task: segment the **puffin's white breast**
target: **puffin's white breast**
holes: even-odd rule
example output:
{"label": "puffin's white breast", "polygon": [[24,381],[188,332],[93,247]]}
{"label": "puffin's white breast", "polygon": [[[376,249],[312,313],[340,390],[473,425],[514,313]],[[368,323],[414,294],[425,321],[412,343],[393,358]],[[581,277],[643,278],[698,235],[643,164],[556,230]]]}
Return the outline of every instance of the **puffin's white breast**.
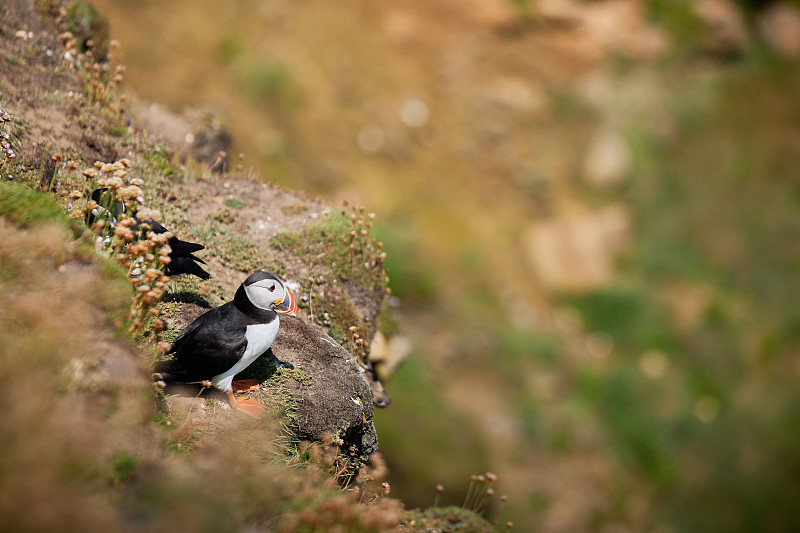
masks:
{"label": "puffin's white breast", "polygon": [[246,349],[240,360],[232,367],[227,371],[212,378],[212,384],[219,389],[225,392],[231,390],[231,382],[234,376],[246,368],[268,349],[274,341],[277,335],[279,327],[279,320],[276,316],[276,319],[267,324],[262,324],[248,325],[245,334],[247,345]]}

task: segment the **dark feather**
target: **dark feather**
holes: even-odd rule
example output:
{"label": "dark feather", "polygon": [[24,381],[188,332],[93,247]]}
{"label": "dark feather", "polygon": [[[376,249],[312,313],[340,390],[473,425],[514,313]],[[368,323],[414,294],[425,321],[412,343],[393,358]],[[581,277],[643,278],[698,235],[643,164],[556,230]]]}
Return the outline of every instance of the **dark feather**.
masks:
{"label": "dark feather", "polygon": [[165,266],[165,273],[169,276],[173,276],[181,274],[189,274],[194,275],[204,280],[210,279],[211,275],[202,268],[196,261],[205,264],[205,262],[191,254],[187,256],[172,257],[172,254],[170,254],[172,261]]}
{"label": "dark feather", "polygon": [[156,371],[163,374],[162,369],[171,376],[164,376],[166,381],[178,381],[189,382],[209,379],[230,369],[242,356],[247,346],[246,333],[246,324],[241,321],[241,313],[230,302],[211,310],[199,317],[182,331],[174,342],[170,352],[175,357],[171,360],[162,361],[156,364]]}
{"label": "dark feather", "polygon": [[[202,260],[192,254],[205,248],[205,245],[181,240],[173,236],[167,241],[171,249],[169,256],[171,260],[170,264],[166,266],[165,273],[169,276],[175,276],[183,274],[189,274],[194,275],[204,280],[210,279],[211,275],[202,268],[198,263],[207,264]],[[107,190],[98,188],[93,191],[91,196],[93,200],[113,214],[114,221],[124,210],[123,205],[117,202],[112,198],[106,195]],[[151,226],[153,232],[157,234],[167,233],[169,230],[157,221],[148,220],[144,221]],[[87,217],[87,222],[90,226],[99,218],[91,212]]]}

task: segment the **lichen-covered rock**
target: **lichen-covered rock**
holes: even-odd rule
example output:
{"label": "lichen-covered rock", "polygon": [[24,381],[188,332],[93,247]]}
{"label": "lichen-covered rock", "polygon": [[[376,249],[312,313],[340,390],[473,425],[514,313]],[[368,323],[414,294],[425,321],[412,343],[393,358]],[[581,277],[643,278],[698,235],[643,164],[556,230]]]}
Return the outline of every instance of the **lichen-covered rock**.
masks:
{"label": "lichen-covered rock", "polygon": [[272,346],[272,351],[279,360],[294,364],[295,372],[289,373],[285,385],[291,392],[292,399],[297,405],[298,438],[320,442],[327,432],[343,440],[342,451],[365,457],[379,449],[373,419],[372,394],[361,367],[352,355],[329,337],[321,327],[292,317],[282,317],[279,334]]}

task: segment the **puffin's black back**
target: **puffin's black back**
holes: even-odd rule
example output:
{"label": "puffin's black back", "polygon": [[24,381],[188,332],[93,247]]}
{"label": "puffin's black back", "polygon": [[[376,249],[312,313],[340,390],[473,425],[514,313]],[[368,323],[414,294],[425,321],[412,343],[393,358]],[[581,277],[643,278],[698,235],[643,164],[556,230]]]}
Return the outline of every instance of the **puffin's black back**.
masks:
{"label": "puffin's black back", "polygon": [[169,375],[164,376],[166,380],[191,382],[209,379],[228,370],[239,361],[247,347],[246,333],[248,325],[269,323],[278,318],[274,311],[261,309],[250,303],[242,286],[236,292],[234,300],[203,314],[181,331],[174,343],[170,352],[175,359],[162,361],[155,365],[156,372]]}

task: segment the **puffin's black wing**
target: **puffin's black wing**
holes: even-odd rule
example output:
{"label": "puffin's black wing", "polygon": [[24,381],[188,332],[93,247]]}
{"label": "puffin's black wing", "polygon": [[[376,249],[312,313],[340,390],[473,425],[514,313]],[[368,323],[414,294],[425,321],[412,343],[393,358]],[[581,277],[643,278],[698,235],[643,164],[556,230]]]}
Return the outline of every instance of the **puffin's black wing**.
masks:
{"label": "puffin's black wing", "polygon": [[[200,244],[181,240],[174,236],[168,241],[174,253],[181,255],[187,255],[205,248],[205,246]],[[167,233],[169,230],[164,226],[158,222],[153,220],[149,220],[148,223],[151,227],[153,232],[157,234]]]}
{"label": "puffin's black wing", "polygon": [[237,322],[234,315],[238,312],[232,304],[228,303],[207,312],[199,317],[182,331],[173,344],[171,352],[174,356],[173,360],[162,361],[156,365],[155,371],[169,373],[168,380],[189,382],[209,379],[228,370],[240,360],[247,347],[246,326],[243,322]]}
{"label": "puffin's black wing", "polygon": [[192,274],[204,280],[210,279],[211,275],[199,266],[198,262],[204,264],[205,262],[191,254],[186,256],[171,257],[171,262],[166,265],[165,272],[168,276],[173,276],[183,274]]}
{"label": "puffin's black wing", "polygon": [[168,242],[172,250],[172,254],[179,256],[188,256],[193,253],[205,248],[205,245],[181,240],[176,237],[171,237]]}
{"label": "puffin's black wing", "polygon": [[[171,249],[169,256],[172,261],[165,267],[165,273],[170,276],[185,274],[192,274],[204,280],[210,279],[211,275],[202,268],[198,263],[206,264],[203,260],[193,255],[193,253],[206,248],[201,244],[181,240],[174,236],[169,239],[168,243]],[[155,233],[160,234],[168,232],[168,229],[156,221],[148,221]]]}

